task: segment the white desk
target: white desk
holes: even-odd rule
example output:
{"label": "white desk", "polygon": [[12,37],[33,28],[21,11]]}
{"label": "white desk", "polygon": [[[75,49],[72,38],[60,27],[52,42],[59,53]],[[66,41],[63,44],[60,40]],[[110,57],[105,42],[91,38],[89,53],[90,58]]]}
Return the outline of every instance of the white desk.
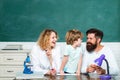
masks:
{"label": "white desk", "polygon": [[[14,80],[29,80],[27,79],[32,80],[94,80],[92,79],[97,80],[101,80],[100,77],[100,75],[94,74],[87,74],[89,75],[82,74],[78,76],[74,75],[76,74],[71,74],[61,75],[59,74],[55,76],[45,76],[41,73],[37,72],[39,73],[28,74],[24,74],[21,72],[20,72],[16,74],[16,79]],[[105,80],[119,80],[120,78],[119,74],[118,76],[112,76],[111,74],[111,79],[102,79]]]}
{"label": "white desk", "polygon": [[16,78],[14,79],[39,79],[44,77],[43,73],[37,72],[35,72],[31,74],[23,74],[23,72],[20,72],[16,73]]}

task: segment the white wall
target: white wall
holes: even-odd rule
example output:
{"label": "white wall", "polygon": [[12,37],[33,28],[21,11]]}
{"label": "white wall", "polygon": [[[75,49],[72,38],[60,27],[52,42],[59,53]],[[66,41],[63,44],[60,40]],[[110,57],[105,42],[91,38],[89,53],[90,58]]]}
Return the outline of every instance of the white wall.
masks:
{"label": "white wall", "polygon": [[[120,69],[120,42],[103,42],[102,44],[109,47],[113,52],[116,58],[117,62],[119,66]],[[3,49],[6,45],[11,44],[19,44],[23,45],[23,49],[32,49],[32,48],[35,43],[36,42],[0,42],[0,49]],[[62,46],[62,49],[64,49],[65,42],[59,42],[56,44]],[[84,45],[85,45],[85,42],[81,43]]]}

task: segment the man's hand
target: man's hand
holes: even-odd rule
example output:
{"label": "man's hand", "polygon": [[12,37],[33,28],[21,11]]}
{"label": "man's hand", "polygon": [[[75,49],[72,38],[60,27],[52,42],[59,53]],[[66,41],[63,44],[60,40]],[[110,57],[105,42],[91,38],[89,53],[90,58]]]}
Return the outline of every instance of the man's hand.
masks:
{"label": "man's hand", "polygon": [[106,72],[106,70],[101,68],[100,66],[96,66],[96,72],[99,74],[105,74]]}
{"label": "man's hand", "polygon": [[89,66],[88,65],[87,72],[89,73],[94,72],[96,69],[96,65],[92,64]]}
{"label": "man's hand", "polygon": [[92,64],[87,68],[87,72],[91,72],[89,73],[96,71],[98,75],[99,74],[105,74],[106,72],[106,70],[101,68],[102,67]]}

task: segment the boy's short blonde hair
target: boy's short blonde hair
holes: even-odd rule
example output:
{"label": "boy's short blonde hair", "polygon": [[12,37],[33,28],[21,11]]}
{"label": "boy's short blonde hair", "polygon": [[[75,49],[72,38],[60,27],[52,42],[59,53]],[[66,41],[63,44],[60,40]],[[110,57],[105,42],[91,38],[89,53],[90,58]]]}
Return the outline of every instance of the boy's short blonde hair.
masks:
{"label": "boy's short blonde hair", "polygon": [[80,31],[76,29],[71,29],[73,30],[69,30],[66,34],[65,39],[66,37],[66,43],[71,45],[75,42],[73,41],[77,41],[80,37],[82,40],[83,36],[82,32],[80,32]]}

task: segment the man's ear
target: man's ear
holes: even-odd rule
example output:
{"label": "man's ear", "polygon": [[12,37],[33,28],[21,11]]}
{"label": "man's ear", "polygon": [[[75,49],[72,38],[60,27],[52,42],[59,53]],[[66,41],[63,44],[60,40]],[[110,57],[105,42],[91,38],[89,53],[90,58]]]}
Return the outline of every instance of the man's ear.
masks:
{"label": "man's ear", "polygon": [[101,39],[99,38],[97,38],[97,43],[100,43],[101,41]]}

